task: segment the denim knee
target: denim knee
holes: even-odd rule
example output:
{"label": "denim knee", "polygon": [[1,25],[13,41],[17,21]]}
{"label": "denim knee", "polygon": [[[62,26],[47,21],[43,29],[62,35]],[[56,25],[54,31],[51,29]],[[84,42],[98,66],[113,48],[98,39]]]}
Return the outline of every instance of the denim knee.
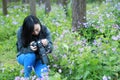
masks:
{"label": "denim knee", "polygon": [[28,55],[27,53],[24,59],[24,65],[34,66],[36,58],[35,53],[29,53]]}
{"label": "denim knee", "polygon": [[25,54],[22,54],[20,55],[16,58],[19,64],[24,65],[24,62]]}
{"label": "denim knee", "polygon": [[[25,62],[28,61],[26,62],[30,61],[30,63],[34,62],[36,58],[35,53],[24,53],[26,54],[22,54],[17,57],[17,60],[19,64],[24,65]],[[26,60],[25,61],[25,59],[26,59]]]}

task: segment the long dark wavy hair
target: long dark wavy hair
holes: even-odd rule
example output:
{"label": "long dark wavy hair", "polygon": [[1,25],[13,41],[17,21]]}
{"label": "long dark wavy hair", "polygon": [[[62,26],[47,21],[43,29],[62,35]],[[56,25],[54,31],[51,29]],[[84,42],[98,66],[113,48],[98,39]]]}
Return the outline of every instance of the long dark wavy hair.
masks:
{"label": "long dark wavy hair", "polygon": [[36,16],[30,15],[26,17],[23,22],[22,29],[22,35],[21,33],[23,45],[25,48],[28,44],[29,46],[29,44],[32,40],[32,34],[34,30],[34,24],[40,24],[41,28],[42,26],[39,20]]}

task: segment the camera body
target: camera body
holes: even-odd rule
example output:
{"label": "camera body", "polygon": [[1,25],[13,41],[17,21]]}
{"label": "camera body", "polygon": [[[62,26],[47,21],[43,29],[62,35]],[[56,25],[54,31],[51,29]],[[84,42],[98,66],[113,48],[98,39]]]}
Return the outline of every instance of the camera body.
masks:
{"label": "camera body", "polygon": [[37,41],[35,42],[34,42],[30,45],[35,46],[37,46],[38,50],[39,57],[43,64],[48,64],[49,63],[49,59],[46,52],[45,48],[42,43],[41,41]]}

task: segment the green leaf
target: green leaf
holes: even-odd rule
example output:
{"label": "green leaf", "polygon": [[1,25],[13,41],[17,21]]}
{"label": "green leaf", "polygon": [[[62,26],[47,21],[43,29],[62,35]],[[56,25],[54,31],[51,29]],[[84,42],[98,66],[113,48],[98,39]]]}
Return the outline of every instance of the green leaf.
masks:
{"label": "green leaf", "polygon": [[84,74],[84,75],[83,79],[86,80],[89,75],[90,75],[90,71],[86,71]]}

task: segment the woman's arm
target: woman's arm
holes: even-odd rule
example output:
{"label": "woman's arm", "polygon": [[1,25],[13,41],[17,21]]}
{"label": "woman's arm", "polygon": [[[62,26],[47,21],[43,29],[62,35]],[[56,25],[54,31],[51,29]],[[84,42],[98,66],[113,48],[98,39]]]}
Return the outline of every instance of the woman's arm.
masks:
{"label": "woman's arm", "polygon": [[53,49],[52,37],[51,36],[50,30],[46,27],[45,26],[45,30],[44,28],[46,39],[48,40],[48,44],[45,46],[46,52],[47,53],[51,53]]}

